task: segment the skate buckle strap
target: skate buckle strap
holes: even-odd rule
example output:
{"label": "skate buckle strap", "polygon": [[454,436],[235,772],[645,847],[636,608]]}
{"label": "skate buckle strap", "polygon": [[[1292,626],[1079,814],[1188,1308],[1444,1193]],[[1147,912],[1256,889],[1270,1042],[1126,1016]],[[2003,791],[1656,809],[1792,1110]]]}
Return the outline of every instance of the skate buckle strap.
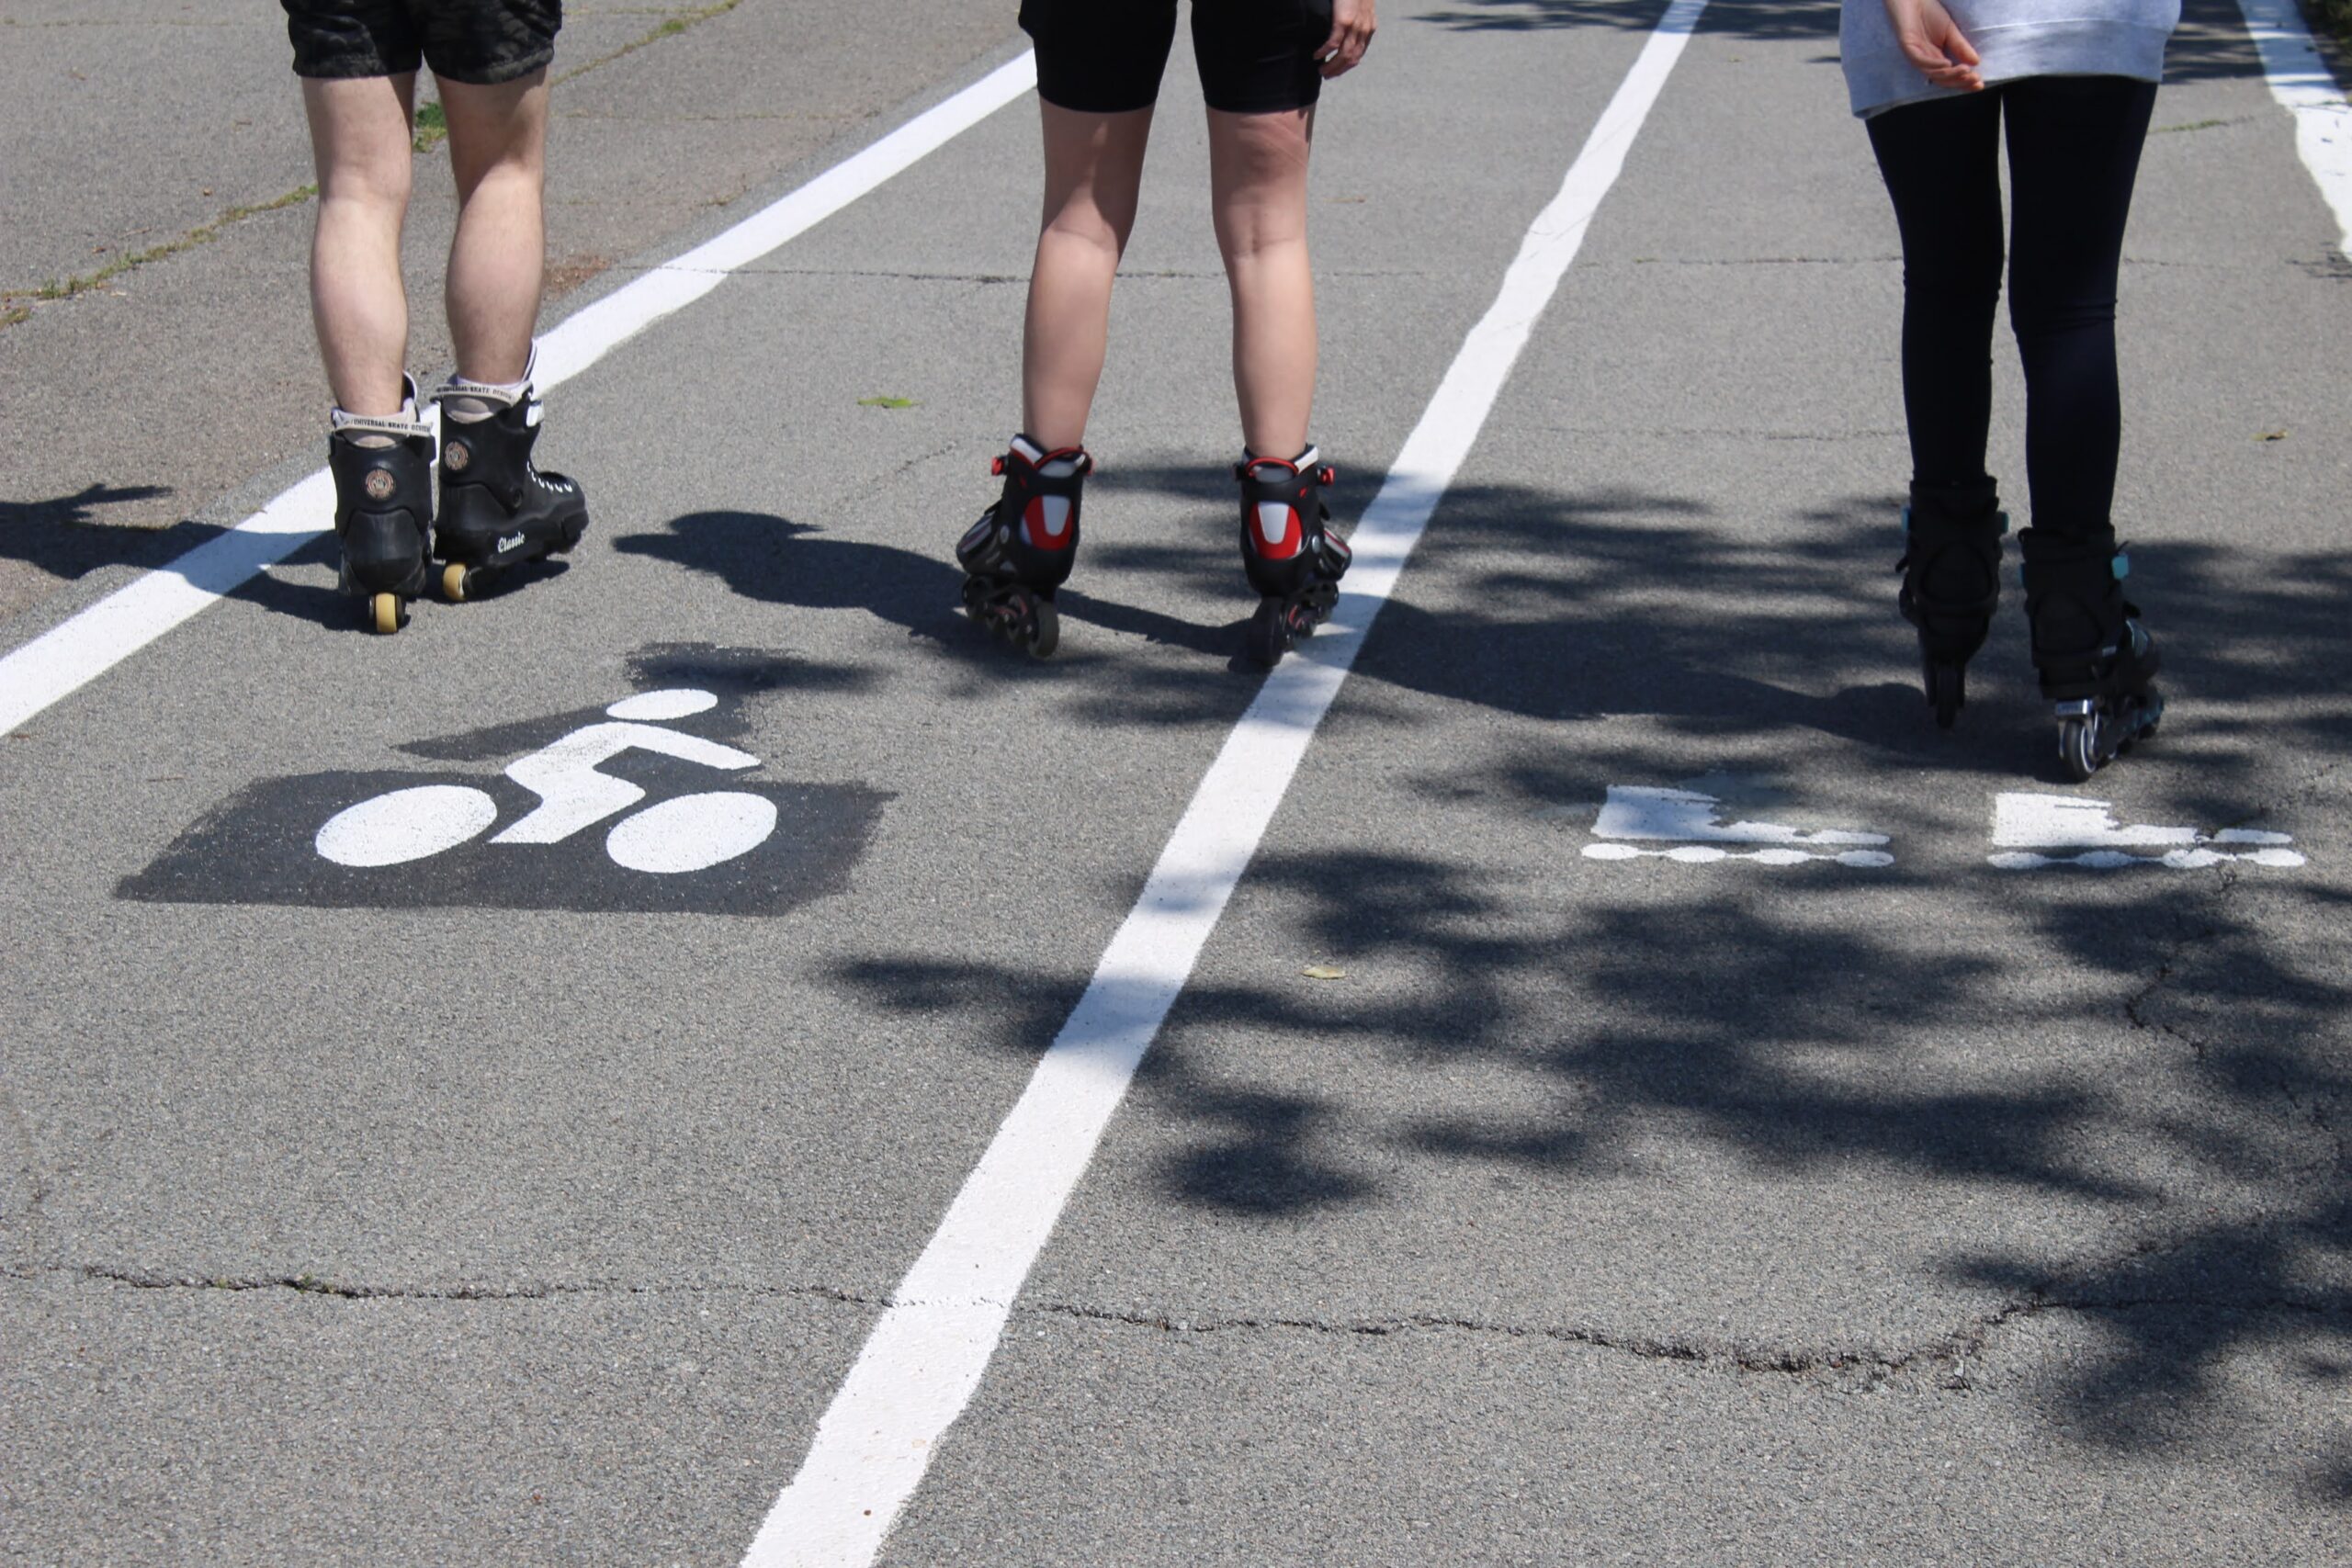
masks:
{"label": "skate buckle strap", "polygon": [[335,407],[331,413],[331,434],[341,437],[377,435],[401,442],[422,438],[428,439],[433,435],[432,426],[405,412],[403,415],[378,416],[357,415]]}
{"label": "skate buckle strap", "polygon": [[336,405],[330,408],[330,434],[338,436],[379,435],[401,442],[422,437],[430,439],[434,428],[419,412],[419,390],[413,378],[403,372],[402,378],[403,403],[400,413],[390,415],[356,415]]}
{"label": "skate buckle strap", "polygon": [[[1080,446],[1041,451],[1034,461],[1017,446],[992,460],[990,471],[993,477],[1007,477],[1031,493],[1074,496],[1082,481],[1095,470],[1092,456]],[[1046,466],[1061,461],[1072,465],[1070,473],[1057,475],[1046,473]]]}

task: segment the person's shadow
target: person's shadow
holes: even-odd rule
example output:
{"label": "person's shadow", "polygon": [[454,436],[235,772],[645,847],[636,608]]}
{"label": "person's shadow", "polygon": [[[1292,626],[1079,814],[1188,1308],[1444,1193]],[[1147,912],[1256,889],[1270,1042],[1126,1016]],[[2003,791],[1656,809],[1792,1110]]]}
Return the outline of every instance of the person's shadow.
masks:
{"label": "person's shadow", "polygon": [[[615,550],[670,562],[717,576],[738,594],[758,601],[813,609],[863,609],[952,650],[976,655],[991,653],[989,639],[960,613],[962,575],[944,547],[936,557],[872,543],[827,537],[820,529],[768,513],[736,511],[706,511],[681,515],[663,530],[619,536]],[[1056,596],[1062,617],[1216,657],[1238,658],[1244,620],[1221,627],[1204,626],[1065,587]]]}

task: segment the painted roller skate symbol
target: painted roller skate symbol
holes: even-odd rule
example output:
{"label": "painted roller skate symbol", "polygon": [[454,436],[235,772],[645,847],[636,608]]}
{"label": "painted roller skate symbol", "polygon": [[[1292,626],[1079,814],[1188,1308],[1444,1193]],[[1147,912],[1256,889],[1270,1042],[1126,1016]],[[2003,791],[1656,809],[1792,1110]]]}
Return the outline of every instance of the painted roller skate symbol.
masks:
{"label": "painted roller skate symbol", "polygon": [[[649,692],[612,704],[605,711],[611,721],[590,724],[508,765],[504,775],[538,796],[539,805],[488,840],[492,845],[554,845],[632,809],[648,794],[641,786],[601,771],[601,765],[629,750],[650,751],[721,771],[737,772],[757,766],[759,758],[728,746],[663,727],[659,723],[708,711],[718,702],[709,691],[680,688]],[[319,829],[314,843],[319,855],[340,865],[365,869],[401,864],[458,848],[492,827],[500,809],[490,793],[469,785],[432,784],[392,790],[340,811]],[[744,791],[719,791],[673,797],[628,816],[608,829],[605,849],[614,862],[628,870],[664,875],[705,870],[748,853],[775,832],[779,812],[771,798]]]}
{"label": "painted roller skate symbol", "polygon": [[2233,862],[2290,869],[2307,863],[2304,855],[2290,848],[2290,834],[2233,828],[2207,834],[2193,828],[2120,824],[2108,801],[2053,795],[2003,793],[1996,800],[1994,840],[1998,852],[1988,857],[1990,864],[2005,870],[2028,870],[2064,864],[2104,871],[2141,865],[2160,865],[2175,869],[2200,869]]}
{"label": "painted roller skate symbol", "polygon": [[[1718,821],[1722,801],[1716,796],[1685,789],[1611,785],[1592,830],[1596,838],[1609,841],[1585,845],[1582,855],[1596,860],[1630,860],[1650,855],[1685,863],[1703,863],[1739,859],[1779,867],[1825,860],[1852,867],[1883,867],[1894,863],[1893,855],[1879,850],[1848,846],[1884,845],[1887,835],[1836,829],[1807,831],[1772,822]],[[1672,844],[1670,848],[1642,848],[1643,840]]]}

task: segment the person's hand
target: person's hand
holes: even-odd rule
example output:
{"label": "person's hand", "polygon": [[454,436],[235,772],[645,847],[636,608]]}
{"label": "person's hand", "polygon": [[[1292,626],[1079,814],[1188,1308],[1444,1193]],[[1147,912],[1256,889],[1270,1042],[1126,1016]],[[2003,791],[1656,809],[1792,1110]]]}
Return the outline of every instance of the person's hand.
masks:
{"label": "person's hand", "polygon": [[1975,69],[1981,58],[1939,0],[1883,0],[1902,51],[1933,86],[1972,91],[1981,90],[1984,83]]}
{"label": "person's hand", "polygon": [[1361,62],[1375,30],[1374,0],[1335,0],[1333,30],[1317,53],[1322,76],[1331,78],[1342,74]]}

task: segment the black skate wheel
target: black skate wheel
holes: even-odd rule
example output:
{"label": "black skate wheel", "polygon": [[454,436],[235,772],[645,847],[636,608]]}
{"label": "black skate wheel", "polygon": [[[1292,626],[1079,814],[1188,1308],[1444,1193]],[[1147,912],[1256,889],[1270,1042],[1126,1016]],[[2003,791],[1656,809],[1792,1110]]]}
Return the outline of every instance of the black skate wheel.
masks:
{"label": "black skate wheel", "polygon": [[1265,669],[1272,670],[1291,648],[1292,637],[1287,612],[1281,601],[1270,598],[1262,601],[1252,616],[1246,637],[1248,654],[1251,660]]}
{"label": "black skate wheel", "polygon": [[472,571],[463,564],[455,562],[447,564],[441,575],[440,585],[444,598],[450,604],[461,604],[470,597],[474,586]]}
{"label": "black skate wheel", "polygon": [[2061,758],[2071,779],[2076,783],[2086,782],[2095,774],[2104,761],[2098,750],[2098,721],[2095,718],[2069,718],[2061,720],[2059,739]]}
{"label": "black skate wheel", "polygon": [[1959,713],[1964,705],[1964,669],[1951,665],[1928,665],[1927,671],[1927,697],[1934,708],[1939,728],[1949,730],[1954,727]]}
{"label": "black skate wheel", "polygon": [[1030,600],[1030,612],[1024,622],[1024,645],[1031,657],[1040,660],[1047,659],[1057,650],[1058,644],[1058,614],[1053,600],[1039,597]]}
{"label": "black skate wheel", "polygon": [[405,624],[408,618],[403,602],[399,594],[388,592],[372,594],[369,601],[369,625],[376,634],[388,636],[397,633]]}

